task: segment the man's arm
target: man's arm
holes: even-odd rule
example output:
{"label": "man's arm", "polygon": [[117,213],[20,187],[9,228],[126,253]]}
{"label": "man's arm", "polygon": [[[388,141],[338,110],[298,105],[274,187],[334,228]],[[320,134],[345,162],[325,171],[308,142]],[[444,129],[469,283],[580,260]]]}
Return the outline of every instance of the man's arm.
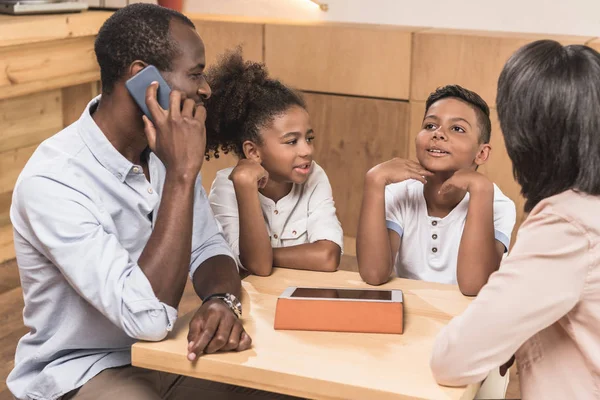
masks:
{"label": "man's arm", "polygon": [[148,279],[158,299],[177,308],[184,289],[189,268],[192,249],[193,206],[196,180],[203,162],[206,142],[205,127],[206,110],[202,105],[196,106],[192,99],[184,99],[182,108],[182,93],[175,90],[171,92],[169,111],[162,109],[156,100],[157,84],[151,84],[146,91],[146,102],[153,117],[154,124],[144,115],[145,131],[150,148],[164,164],[167,171],[159,210],[157,215],[154,229],[137,262]]}
{"label": "man's arm", "polygon": [[[250,348],[252,341],[249,335],[245,332],[241,321],[223,301],[218,299],[212,299],[207,302],[204,302],[195,314],[190,323],[188,335],[188,360],[193,361],[200,355],[204,353],[213,353],[217,351],[240,351]],[[229,293],[240,299],[241,295],[240,290],[241,286],[240,279],[235,261],[230,256],[220,255],[209,258],[198,266],[193,276],[194,289],[200,298],[205,298],[211,294],[222,293]]]}

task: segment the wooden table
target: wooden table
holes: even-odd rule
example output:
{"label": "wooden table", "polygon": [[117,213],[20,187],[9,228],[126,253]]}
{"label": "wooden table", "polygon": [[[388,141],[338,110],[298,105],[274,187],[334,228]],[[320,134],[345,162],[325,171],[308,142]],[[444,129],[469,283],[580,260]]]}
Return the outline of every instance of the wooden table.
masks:
{"label": "wooden table", "polygon": [[275,269],[270,277],[248,276],[242,283],[242,298],[245,328],[253,339],[253,348],[240,353],[223,353],[203,356],[193,365],[186,358],[188,324],[191,313],[179,319],[174,330],[166,340],[154,343],[140,342],[132,347],[132,363],[136,366],[303,397],[323,399],[387,399],[410,398],[443,399],[473,399],[479,385],[458,388],[441,387],[435,383],[429,367],[429,360],[435,336],[451,318],[463,312],[470,300],[462,295],[456,286],[401,279],[393,279],[381,288],[403,289],[405,305],[405,333],[401,335],[341,333],[297,331],[277,331],[273,329],[275,308],[278,296],[289,286],[341,287],[362,288],[367,286],[356,272],[339,271],[334,273],[326,273],[281,269]]}

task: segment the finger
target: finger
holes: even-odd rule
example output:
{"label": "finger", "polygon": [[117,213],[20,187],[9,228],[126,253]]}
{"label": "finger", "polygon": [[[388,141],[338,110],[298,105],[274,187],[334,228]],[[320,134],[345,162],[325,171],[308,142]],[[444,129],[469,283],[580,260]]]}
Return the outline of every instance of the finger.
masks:
{"label": "finger", "polygon": [[204,105],[202,104],[198,104],[195,109],[194,118],[203,123],[205,123],[206,119],[206,109]]}
{"label": "finger", "polygon": [[203,318],[199,315],[201,315],[198,311],[191,320],[189,325],[189,329],[187,337],[188,343],[188,352],[190,352],[197,341],[201,333],[205,322]]}
{"label": "finger", "polygon": [[[218,328],[215,334],[212,338],[205,350],[205,353],[211,354],[220,350],[227,344],[231,334],[234,323],[235,317],[226,314],[221,316]],[[230,313],[230,310],[225,312]]]}
{"label": "finger", "polygon": [[194,114],[194,110],[195,104],[194,100],[188,98],[183,101],[183,105],[182,109],[181,114],[184,117],[193,118]]}
{"label": "finger", "polygon": [[438,192],[438,194],[444,195],[451,191],[451,190],[453,186],[449,181],[445,181],[440,188]]}
{"label": "finger", "polygon": [[192,362],[196,357],[204,352],[206,347],[213,337],[214,336],[219,324],[219,318],[215,313],[211,313],[208,318],[197,340],[194,340],[192,347],[189,351],[188,358]]}
{"label": "finger", "polygon": [[261,177],[258,182],[258,186],[260,189],[264,189],[266,186],[268,182],[268,178],[266,177]]}
{"label": "finger", "polygon": [[169,103],[169,111],[172,117],[180,117],[181,115],[181,111],[182,93],[177,90],[173,90],[170,94]]}
{"label": "finger", "polygon": [[408,167],[413,170],[416,171],[422,175],[427,176],[432,176],[435,174],[434,173],[426,169],[418,163],[416,162],[413,163],[413,164]]}
{"label": "finger", "polygon": [[156,130],[154,125],[146,115],[143,115],[142,118],[143,118],[144,126],[144,130],[150,149],[154,152],[156,148]]}
{"label": "finger", "polygon": [[244,331],[243,330],[240,339],[239,344],[236,350],[241,351],[246,350],[250,348],[252,344],[252,340],[250,336]]}
{"label": "finger", "polygon": [[235,321],[232,328],[227,342],[221,349],[223,351],[230,351],[234,350],[238,348],[241,336],[243,332],[243,327],[239,321]]}
{"label": "finger", "polygon": [[145,101],[149,111],[154,121],[157,121],[159,117],[165,113],[165,112],[159,104],[157,100],[157,91],[159,86],[158,82],[154,81],[147,87],[146,92]]}
{"label": "finger", "polygon": [[408,174],[408,175],[406,179],[412,179],[417,180],[425,184],[427,183],[427,177],[423,175],[416,171],[410,171],[409,169]]}

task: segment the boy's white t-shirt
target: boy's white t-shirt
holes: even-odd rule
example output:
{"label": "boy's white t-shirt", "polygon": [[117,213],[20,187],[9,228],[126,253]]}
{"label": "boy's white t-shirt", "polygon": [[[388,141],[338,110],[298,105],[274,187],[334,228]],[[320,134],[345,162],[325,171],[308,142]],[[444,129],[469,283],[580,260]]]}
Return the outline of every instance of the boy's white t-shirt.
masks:
{"label": "boy's white t-shirt", "polygon": [[[337,217],[330,184],[326,173],[314,160],[307,181],[303,184],[294,184],[290,193],[281,199],[277,203],[259,193],[258,194],[272,248],[286,247],[315,242],[321,240],[329,240],[339,245],[343,251],[343,233],[341,225]],[[239,214],[235,190],[232,182],[229,178],[233,168],[228,168],[218,171],[210,191],[209,201],[215,217],[222,229],[225,237],[235,255],[239,257]]]}
{"label": "boy's white t-shirt", "polygon": [[[398,233],[402,239],[399,251],[395,261],[395,269],[398,277],[443,283],[456,284],[457,261],[459,248],[468,210],[469,194],[444,218],[432,217],[428,215],[427,207],[423,192],[424,186],[422,182],[414,180],[408,180],[399,183],[388,185],[385,190],[386,226]],[[494,220],[495,238],[508,249],[513,228],[516,221],[516,211],[514,203],[494,184]]]}

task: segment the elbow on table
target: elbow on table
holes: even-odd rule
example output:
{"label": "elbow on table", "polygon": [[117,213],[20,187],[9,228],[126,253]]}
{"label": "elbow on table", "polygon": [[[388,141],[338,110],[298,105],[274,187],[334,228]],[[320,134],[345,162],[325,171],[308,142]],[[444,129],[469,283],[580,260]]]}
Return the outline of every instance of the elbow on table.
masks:
{"label": "elbow on table", "polygon": [[334,272],[338,269],[340,262],[341,256],[341,252],[340,248],[336,245],[337,246],[330,246],[324,250],[322,257],[323,263],[321,269],[324,272]]}
{"label": "elbow on table", "polygon": [[368,284],[374,286],[378,286],[383,284],[387,282],[389,278],[384,276],[377,271],[373,271],[369,269],[359,267],[359,273],[362,279]]}
{"label": "elbow on table", "polygon": [[156,342],[161,341],[167,337],[171,329],[171,325],[167,321],[161,322],[154,318],[149,318],[148,321],[125,324],[125,333],[130,337],[137,340],[140,340]]}
{"label": "elbow on table", "polygon": [[272,269],[273,269],[272,265],[268,263],[253,262],[253,263],[244,264],[244,267],[251,273],[255,275],[264,277],[268,276],[272,273]]}
{"label": "elbow on table", "polygon": [[450,365],[444,357],[434,354],[433,354],[430,361],[430,367],[435,380],[438,384],[446,386],[463,386],[471,382],[465,382],[465,379],[458,374],[457,373],[457,369]]}
{"label": "elbow on table", "polygon": [[460,281],[458,285],[461,293],[465,296],[469,297],[473,297],[477,296],[481,289],[482,289],[483,285],[470,283],[465,283],[461,284]]}

